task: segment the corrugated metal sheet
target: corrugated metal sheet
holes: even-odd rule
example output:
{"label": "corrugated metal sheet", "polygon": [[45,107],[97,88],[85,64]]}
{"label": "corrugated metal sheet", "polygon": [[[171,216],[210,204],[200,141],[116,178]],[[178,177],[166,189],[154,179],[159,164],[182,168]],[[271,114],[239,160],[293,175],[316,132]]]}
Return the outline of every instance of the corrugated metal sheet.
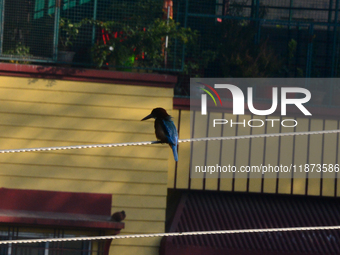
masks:
{"label": "corrugated metal sheet", "polygon": [[[326,198],[299,196],[289,196],[208,192],[190,192],[183,194],[169,232],[203,231],[212,230],[291,227],[340,225],[340,200],[335,198]],[[163,240],[160,254],[173,254],[176,250],[176,255],[196,253],[202,249],[206,252],[201,254],[222,254],[227,251],[231,254],[247,254],[261,252],[265,254],[340,254],[340,231],[335,230],[307,231],[237,234],[191,236],[175,237],[168,237]]]}

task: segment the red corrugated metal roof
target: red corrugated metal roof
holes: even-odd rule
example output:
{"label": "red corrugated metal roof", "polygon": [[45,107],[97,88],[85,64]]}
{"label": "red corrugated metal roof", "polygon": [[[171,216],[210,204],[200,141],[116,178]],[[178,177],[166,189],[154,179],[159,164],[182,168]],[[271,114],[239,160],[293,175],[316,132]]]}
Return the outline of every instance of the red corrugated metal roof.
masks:
{"label": "red corrugated metal roof", "polygon": [[[335,198],[327,198],[299,196],[266,195],[260,194],[245,194],[191,191],[183,194],[170,228],[169,232],[206,231],[212,230],[266,228],[340,225],[340,200]],[[185,254],[258,254],[340,254],[340,230],[325,230],[323,231],[306,231],[236,234],[167,237],[162,240],[161,255],[174,254],[178,255]]]}

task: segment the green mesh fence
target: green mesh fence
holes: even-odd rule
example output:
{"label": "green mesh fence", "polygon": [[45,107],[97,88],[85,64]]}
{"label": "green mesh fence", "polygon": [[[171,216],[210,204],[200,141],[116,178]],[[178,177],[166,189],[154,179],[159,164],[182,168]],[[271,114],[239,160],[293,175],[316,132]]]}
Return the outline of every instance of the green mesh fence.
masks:
{"label": "green mesh fence", "polygon": [[[69,61],[74,66],[96,67],[126,71],[147,69],[158,71],[174,71],[180,74],[179,83],[176,93],[185,95],[189,77],[339,77],[339,0],[161,0],[0,0],[0,60],[15,62],[48,62],[64,64]],[[181,27],[190,27],[192,31],[197,31],[198,35],[185,46],[182,38],[189,35],[185,31],[165,33],[166,29],[173,26],[173,22],[179,22]],[[68,61],[64,56],[69,51],[74,53]],[[60,24],[67,24],[60,30]],[[167,5],[171,6],[167,15]]]}
{"label": "green mesh fence", "polygon": [[185,19],[188,26],[199,31],[200,35],[200,52],[207,53],[210,58],[206,58],[205,66],[198,74],[208,77],[336,77],[340,75],[338,68],[339,50],[339,38],[338,19],[339,1],[325,0],[229,0],[203,1],[181,0],[182,5],[187,4],[186,10],[183,5],[178,15],[181,20]]}
{"label": "green mesh fence", "polygon": [[[16,0],[6,1],[0,1],[1,11],[1,28],[0,33],[1,40],[0,44],[1,55],[5,58],[12,59],[21,58],[29,60],[29,59],[34,58],[42,60],[47,60],[53,58],[54,26],[54,8],[46,6],[46,13],[44,16],[44,7],[42,1],[30,1]],[[47,15],[49,11],[50,16]]]}
{"label": "green mesh fence", "polygon": [[[188,74],[179,75],[179,82],[176,88],[177,95],[189,96],[188,86],[190,77],[340,77],[339,62],[339,5],[339,0],[218,0],[214,1],[196,0],[177,0],[175,5],[178,9],[176,18],[189,27],[199,31],[200,36],[197,42],[200,54],[198,61],[199,65],[188,70]],[[316,88],[312,88],[307,84],[303,84],[308,88],[318,90],[318,94],[323,95],[322,99],[310,103],[333,106],[337,103],[332,94],[340,89],[330,86],[320,86]],[[190,49],[186,49],[183,62],[190,63],[191,58]],[[260,100],[265,93],[260,92],[262,88],[258,88],[257,99]]]}
{"label": "green mesh fence", "polygon": [[40,62],[69,63],[75,66],[88,66],[121,70],[142,69],[173,71],[181,71],[183,67],[183,32],[180,27],[176,27],[172,18],[173,13],[172,6],[165,9],[163,1],[155,0],[136,1],[128,0],[123,1],[117,0],[0,0],[1,41],[0,48],[0,58],[5,61],[18,62]]}

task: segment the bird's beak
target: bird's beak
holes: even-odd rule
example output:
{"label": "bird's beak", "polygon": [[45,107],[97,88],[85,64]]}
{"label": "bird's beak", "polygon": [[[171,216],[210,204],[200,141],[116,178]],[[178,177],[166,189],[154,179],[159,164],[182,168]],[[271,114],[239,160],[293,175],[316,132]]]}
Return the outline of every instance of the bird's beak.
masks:
{"label": "bird's beak", "polygon": [[142,121],[152,118],[153,118],[152,114],[149,115],[145,117],[140,121]]}

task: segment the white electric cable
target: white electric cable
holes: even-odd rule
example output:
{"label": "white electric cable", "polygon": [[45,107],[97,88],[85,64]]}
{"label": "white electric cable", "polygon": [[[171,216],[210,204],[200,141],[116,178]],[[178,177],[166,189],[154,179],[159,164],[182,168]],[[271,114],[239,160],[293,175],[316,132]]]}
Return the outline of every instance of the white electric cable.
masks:
{"label": "white electric cable", "polygon": [[[85,241],[106,240],[115,239],[138,238],[156,237],[197,235],[218,234],[226,234],[272,232],[287,231],[300,231],[323,230],[333,230],[340,229],[340,226],[317,226],[315,227],[302,227],[280,228],[258,229],[225,230],[213,231],[207,231],[172,233],[139,234],[133,235],[119,235],[103,236],[59,238],[41,239],[19,240],[6,240],[0,241],[0,244],[15,244],[32,243],[51,242],[74,241]],[[248,135],[240,136],[218,137],[209,137],[201,138],[183,139],[178,141],[179,143],[186,142],[211,141],[222,140],[232,140],[256,138],[275,137],[305,135],[316,135],[340,133],[340,130],[325,130],[323,131],[312,131],[300,132],[278,133],[268,134]],[[47,151],[62,150],[77,149],[100,148],[130,146],[149,145],[158,142],[150,141],[145,142],[119,143],[105,144],[83,145],[71,146],[49,147],[19,149],[5,150],[0,150],[0,153],[9,153],[28,152]]]}
{"label": "white electric cable", "polygon": [[139,238],[165,237],[187,236],[190,235],[202,235],[225,234],[230,234],[253,233],[280,232],[295,231],[308,231],[331,230],[336,230],[340,229],[340,226],[315,226],[313,227],[299,227],[277,228],[255,229],[249,229],[227,230],[205,231],[184,232],[174,233],[165,233],[145,234],[123,235],[94,236],[86,237],[78,237],[56,238],[37,239],[17,240],[4,240],[0,241],[0,245],[7,244],[18,244],[31,243],[54,242],[77,241],[91,241],[116,239]]}
{"label": "white electric cable", "polygon": [[[80,149],[101,148],[118,147],[148,145],[158,143],[160,143],[156,141],[148,141],[144,142],[118,143],[102,144],[82,145],[68,146],[48,147],[34,148],[16,149],[12,149],[0,150],[0,153],[9,153],[32,152],[48,151],[63,150]],[[340,133],[340,130],[326,130],[322,131],[317,131],[295,132],[279,133],[265,134],[247,135],[239,136],[217,137],[193,138],[187,139],[183,139],[178,141],[179,143],[192,142],[207,141],[226,140],[230,140],[249,139],[254,138],[277,137],[289,136],[308,135],[312,135],[329,134]]]}

